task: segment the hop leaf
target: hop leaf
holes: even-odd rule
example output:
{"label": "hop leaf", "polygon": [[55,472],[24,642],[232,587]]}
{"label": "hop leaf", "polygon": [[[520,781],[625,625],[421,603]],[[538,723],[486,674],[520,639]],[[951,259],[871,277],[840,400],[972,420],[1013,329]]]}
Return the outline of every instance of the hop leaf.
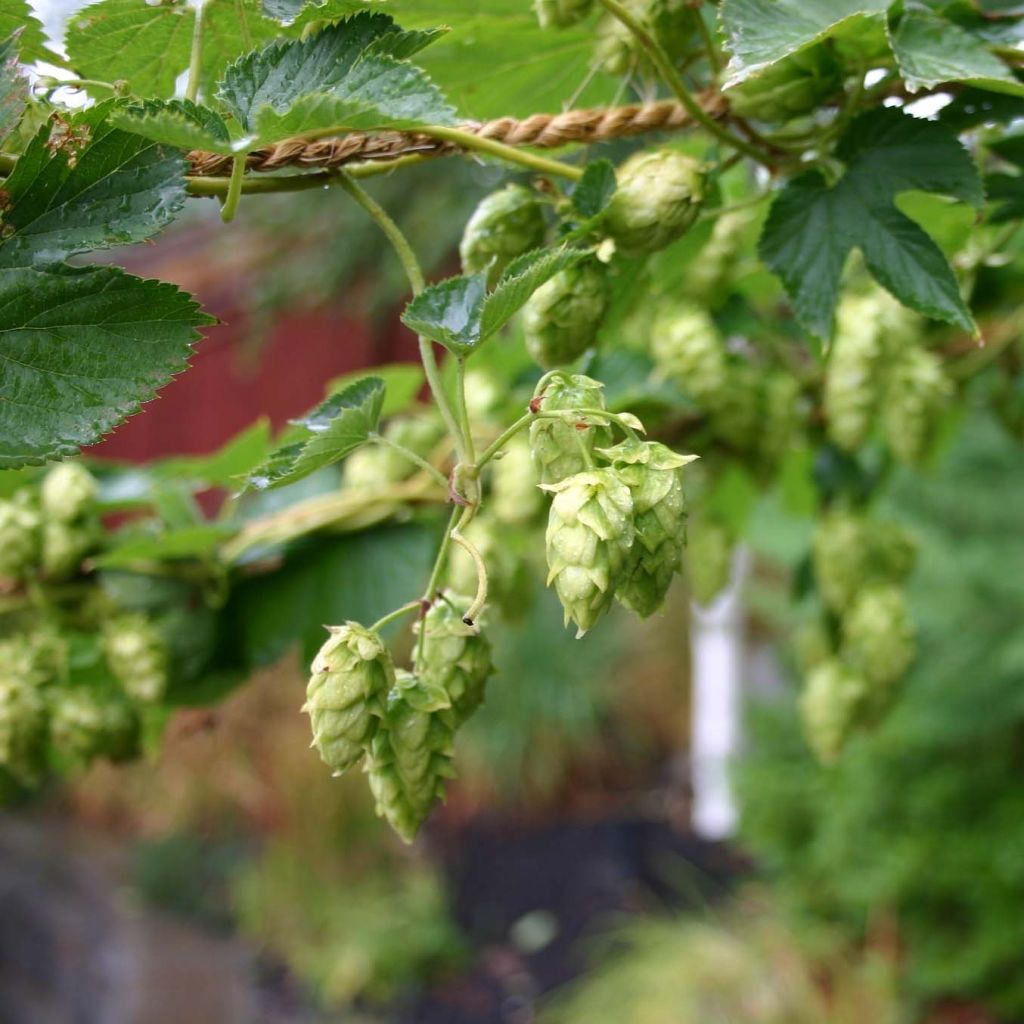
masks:
{"label": "hop leaf", "polygon": [[741,117],[771,122],[784,122],[813,110],[842,87],[842,67],[826,46],[816,46],[798,52],[771,66],[759,75],[744,79],[740,84],[726,92],[732,111]]}
{"label": "hop leaf", "polygon": [[915,656],[915,633],[907,608],[903,592],[893,584],[878,584],[861,591],[843,619],[843,657],[850,665],[856,667],[870,682],[883,686],[890,685],[904,676]]}
{"label": "hop leaf", "polygon": [[542,209],[533,192],[522,186],[513,184],[490,194],[482,200],[468,222],[460,246],[461,261],[464,274],[488,273],[488,288],[493,289],[504,270],[515,258],[543,245],[546,227]]}
{"label": "hop leaf", "polygon": [[79,519],[92,510],[96,500],[98,487],[95,479],[83,465],[73,462],[64,462],[57,465],[46,474],[41,486],[41,502],[44,515],[52,520],[69,523]]}
{"label": "hop leaf", "polygon": [[454,732],[454,716],[445,693],[408,672],[400,669],[396,674],[395,684],[388,696],[386,715],[372,742],[371,757],[367,765],[370,788],[376,800],[377,813],[386,819],[403,841],[411,842],[437,800],[444,797],[445,780],[454,774],[451,764]]}
{"label": "hop leaf", "polygon": [[830,660],[817,667],[809,676],[800,699],[800,711],[808,743],[821,763],[828,765],[836,762],[853,728],[857,725],[868,694],[868,687],[864,679],[837,660]]}
{"label": "hop leaf", "polygon": [[909,347],[900,353],[891,369],[883,401],[883,424],[888,445],[898,460],[911,465],[919,463],[927,454],[934,440],[938,420],[953,392],[952,384],[944,372],[940,359],[932,352],[916,347]]}
{"label": "hop leaf", "polygon": [[527,350],[532,358],[544,368],[563,366],[576,360],[594,343],[608,304],[607,268],[595,259],[588,259],[559,272],[536,290],[525,305],[523,313],[523,325]]}
{"label": "hop leaf", "polygon": [[0,500],[0,579],[19,581],[25,578],[34,568],[39,557],[41,518],[29,491],[20,491],[12,500]]}
{"label": "hop leaf", "polygon": [[108,665],[112,673],[132,699],[145,704],[155,703],[161,699],[167,687],[169,653],[165,639],[157,627],[144,614],[128,614],[115,619],[103,629],[103,648]]}
{"label": "hop leaf", "polygon": [[[588,466],[581,448],[591,453],[596,446],[606,446],[611,443],[611,432],[606,426],[586,426],[581,429],[578,424],[567,420],[545,418],[536,420],[530,427],[530,447],[543,484],[552,484],[585,470]],[[579,409],[605,409],[601,383],[581,375],[556,375],[549,382],[538,405],[538,411],[545,412]]]}
{"label": "hop leaf", "polygon": [[379,720],[384,713],[384,702],[395,680],[395,669],[389,652],[379,635],[354,622],[349,622],[342,626],[329,628],[330,635],[314,659],[303,710],[310,714],[314,743],[325,763],[337,774],[344,772],[363,757],[377,731]]}
{"label": "hop leaf", "polygon": [[703,200],[705,183],[700,163],[691,157],[674,150],[657,150],[638,153],[625,162],[617,171],[618,187],[603,218],[603,225],[609,236],[614,239],[618,250],[628,256],[637,256],[658,251],[680,238],[695,222]]}
{"label": "hop leaf", "polygon": [[577,638],[582,637],[609,607],[627,566],[634,539],[633,504],[629,489],[609,468],[580,473],[544,488],[554,494],[546,536],[549,585],[553,584],[563,606],[566,624],[573,620],[577,627]]}

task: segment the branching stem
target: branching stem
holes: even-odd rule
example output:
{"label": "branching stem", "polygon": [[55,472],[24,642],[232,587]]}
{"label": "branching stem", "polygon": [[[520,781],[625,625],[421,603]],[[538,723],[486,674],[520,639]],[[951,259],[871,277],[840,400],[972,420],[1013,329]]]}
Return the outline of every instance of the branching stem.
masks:
{"label": "branching stem", "polygon": [[448,480],[437,468],[413,451],[383,435],[377,434],[371,434],[368,439],[369,443],[377,444],[391,449],[397,452],[426,472],[443,487],[447,488]]}
{"label": "branching stem", "polygon": [[239,203],[242,191],[242,185],[245,172],[246,159],[245,154],[240,154],[233,158],[232,171],[229,181],[229,187],[220,211],[221,219],[224,223],[229,223],[234,219]]}

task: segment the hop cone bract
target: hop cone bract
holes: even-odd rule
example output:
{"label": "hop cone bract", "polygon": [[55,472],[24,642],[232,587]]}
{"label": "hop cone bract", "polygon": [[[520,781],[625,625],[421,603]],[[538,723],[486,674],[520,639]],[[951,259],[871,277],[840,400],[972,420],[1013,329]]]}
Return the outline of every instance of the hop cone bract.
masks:
{"label": "hop cone bract", "polygon": [[[587,466],[580,444],[590,453],[598,446],[606,446],[611,443],[611,432],[607,426],[589,426],[581,429],[576,423],[558,419],[538,419],[531,424],[529,437],[531,450],[538,468],[541,483],[552,484],[585,470]],[[581,375],[556,375],[550,380],[538,405],[538,410],[544,412],[584,408],[605,409],[601,383]]]}
{"label": "hop cone bract", "polygon": [[532,191],[520,185],[513,184],[490,194],[482,200],[467,223],[460,246],[460,252],[463,269],[466,274],[487,272],[489,286],[493,288],[501,274],[515,258],[543,244],[546,227],[541,205]]}
{"label": "hop cone bract", "polygon": [[843,617],[843,657],[850,665],[854,666],[871,682],[880,685],[888,685],[900,680],[909,668],[915,656],[915,634],[902,589],[890,584],[877,584],[868,587],[861,592]]}
{"label": "hop cone bract", "polygon": [[554,275],[533,293],[523,309],[523,325],[526,347],[531,357],[544,368],[550,369],[573,362],[594,344],[607,307],[609,295],[606,267],[595,259],[587,259]]}

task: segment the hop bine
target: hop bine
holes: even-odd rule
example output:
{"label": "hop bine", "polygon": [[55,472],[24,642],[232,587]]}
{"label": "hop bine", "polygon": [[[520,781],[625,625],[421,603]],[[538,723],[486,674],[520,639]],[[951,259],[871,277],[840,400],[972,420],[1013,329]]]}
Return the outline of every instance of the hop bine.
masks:
{"label": "hop bine", "polygon": [[526,347],[531,357],[541,366],[548,369],[566,365],[574,361],[594,344],[609,301],[607,270],[598,260],[590,258],[559,272],[534,292],[524,307],[523,324]]}
{"label": "hop bine", "polygon": [[466,226],[460,246],[460,255],[464,272],[468,274],[488,272],[488,287],[493,288],[504,270],[515,258],[543,245],[546,232],[546,226],[541,206],[532,192],[523,186],[513,184],[490,194],[481,201]]}
{"label": "hop bine", "polygon": [[[538,418],[530,427],[530,446],[542,484],[553,484],[588,468],[585,452],[589,455],[597,447],[610,445],[613,440],[608,426],[581,424],[570,419]],[[605,409],[601,383],[582,375],[555,374],[549,380],[541,397],[535,401],[538,412],[569,411],[575,409]]]}

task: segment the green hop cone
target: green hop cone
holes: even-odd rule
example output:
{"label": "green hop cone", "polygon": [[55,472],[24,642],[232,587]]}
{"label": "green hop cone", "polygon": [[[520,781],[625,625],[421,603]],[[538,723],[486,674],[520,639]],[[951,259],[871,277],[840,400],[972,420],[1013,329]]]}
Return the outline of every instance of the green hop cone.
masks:
{"label": "green hop cone", "polygon": [[744,452],[757,449],[763,436],[763,375],[748,361],[733,358],[727,365],[727,374],[724,387],[718,395],[707,400],[710,424],[715,435],[731,447]]}
{"label": "green hop cone", "polygon": [[743,237],[753,219],[751,212],[746,210],[724,213],[716,219],[709,239],[688,267],[684,280],[680,283],[685,294],[703,307],[717,307],[726,301],[731,292],[736,275],[736,268],[744,254]]}
{"label": "green hop cone", "polygon": [[868,587],[860,593],[843,617],[843,656],[845,661],[859,670],[869,682],[882,686],[891,685],[903,677],[915,658],[915,634],[902,589],[892,584],[877,584]]}
{"label": "green hop cone", "polygon": [[688,302],[672,302],[660,311],[654,322],[651,337],[651,352],[658,374],[674,382],[703,405],[715,405],[727,388],[728,372],[727,354],[723,342],[713,321],[701,307]]}
{"label": "green hop cone", "polygon": [[[685,55],[696,45],[697,15],[689,0],[622,0],[628,11],[641,21],[674,62]],[[594,65],[609,75],[620,76],[637,73],[653,77],[655,69],[632,30],[617,18],[608,13],[597,25]]]}
{"label": "green hop cone", "polygon": [[145,615],[136,613],[119,616],[106,625],[103,632],[103,647],[108,666],[129,697],[143,704],[157,703],[163,696],[169,680],[169,654],[166,642],[161,632]]}
{"label": "green hop cone", "polygon": [[872,522],[870,528],[870,544],[873,579],[897,584],[903,583],[912,573],[916,560],[916,543],[913,537],[898,524],[890,522]]}
{"label": "green hop cone", "polygon": [[812,561],[819,592],[826,606],[836,613],[844,611],[869,579],[871,549],[869,524],[863,517],[843,510],[832,510],[824,516],[817,526],[813,540]]}
{"label": "green hop cone", "polygon": [[43,513],[47,518],[67,523],[77,520],[93,510],[96,502],[98,487],[95,479],[84,466],[75,462],[65,462],[59,464],[49,471],[42,482],[40,493]]}
{"label": "green hop cone", "polygon": [[888,445],[897,459],[906,464],[915,465],[927,455],[933,443],[938,422],[953,392],[952,384],[943,369],[941,361],[933,352],[915,347],[906,347],[896,358],[891,368],[882,404],[883,425]]}
{"label": "green hop cone", "polygon": [[796,631],[794,639],[794,651],[798,665],[805,675],[810,674],[813,670],[834,657],[835,653],[828,627],[819,615],[801,623]]}
{"label": "green hop cone", "polygon": [[51,746],[59,759],[83,767],[101,752],[106,738],[107,721],[102,700],[90,690],[80,687],[68,689],[57,689],[51,692],[49,704],[49,737]]}
{"label": "green hop cone", "polygon": [[543,508],[543,497],[538,487],[539,480],[528,440],[519,433],[504,446],[502,457],[494,461],[492,470],[490,510],[498,521],[510,525],[521,525],[531,522]]}
{"label": "green hop cone", "polygon": [[628,565],[616,587],[615,598],[644,619],[662,607],[672,580],[681,567],[685,543],[686,509],[680,470],[696,457],[678,454],[657,442],[627,441],[611,449],[602,449],[600,453],[612,462],[614,472],[629,489],[633,505],[634,540]]}
{"label": "green hop cone", "polygon": [[399,836],[406,842],[412,841],[437,800],[443,798],[446,779],[453,777],[452,758],[455,719],[444,691],[403,670],[398,670],[394,686],[388,695],[386,715],[373,740],[366,768],[378,815],[386,819]]}
{"label": "green hop cone", "polygon": [[304,711],[310,715],[313,741],[323,760],[337,774],[341,774],[359,761],[367,751],[377,731],[387,695],[395,681],[395,670],[390,653],[380,636],[355,622],[347,622],[343,627],[329,627],[330,636],[313,660]]}
{"label": "green hop cone", "polygon": [[819,45],[795,54],[770,66],[759,74],[750,77],[726,92],[732,111],[740,117],[770,122],[785,122],[814,110],[825,100],[842,88],[842,67],[825,45]]}
{"label": "green hop cone", "polygon": [[443,691],[449,699],[457,727],[473,714],[482,702],[487,680],[493,672],[490,642],[475,627],[467,626],[462,619],[473,600],[468,597],[449,593],[434,603],[424,618],[416,627],[416,633],[423,631],[422,658],[418,644],[414,646],[413,669],[416,676],[426,685]]}
{"label": "green hop cone", "polygon": [[588,15],[593,5],[593,0],[534,0],[534,6],[540,26],[544,29],[560,29],[570,27],[578,23]]}
{"label": "green hop cone", "polygon": [[78,571],[84,558],[96,549],[102,532],[99,523],[94,519],[72,522],[48,518],[42,524],[41,564],[44,575],[51,580],[67,579]]}
{"label": "green hop cone", "polygon": [[860,721],[866,704],[869,688],[865,680],[838,660],[832,659],[821,664],[811,672],[806,681],[799,705],[807,742],[822,765],[832,765],[837,761],[851,732]]}
{"label": "green hop cone", "polygon": [[523,309],[523,325],[526,347],[531,358],[547,370],[572,363],[594,344],[608,304],[609,290],[606,267],[596,259],[589,258],[556,274],[533,293]]}
{"label": "green hop cone", "polygon": [[699,518],[691,522],[688,532],[687,570],[693,598],[702,605],[708,605],[728,586],[732,571],[734,539],[730,530],[723,524],[711,519]]}
{"label": "green hop cone", "polygon": [[39,559],[41,518],[28,491],[22,491],[9,500],[0,500],[0,580],[22,581],[33,571]]}
{"label": "green hop cone", "polygon": [[553,496],[546,536],[546,549],[549,572],[546,583],[553,584],[564,609],[566,625],[571,621],[577,625],[577,638],[582,637],[609,607],[627,566],[634,540],[633,503],[629,489],[610,468],[579,473],[556,484],[543,485]]}
{"label": "green hop cone", "polygon": [[464,274],[488,273],[488,287],[493,288],[503,272],[515,258],[543,245],[546,231],[546,225],[541,205],[532,191],[520,185],[513,184],[490,194],[482,200],[467,223],[460,246],[460,253]]}
{"label": "green hop cone", "polygon": [[767,470],[774,470],[795,444],[801,424],[801,394],[799,382],[787,373],[776,371],[766,374],[761,383],[761,414],[757,432],[758,457]]}
{"label": "green hop cone", "polygon": [[45,765],[46,705],[40,688],[29,678],[17,675],[4,663],[0,663],[0,765],[22,783],[28,785],[38,782]]}
{"label": "green hop cone", "polygon": [[[582,429],[575,421],[556,419],[539,418],[530,425],[529,442],[542,484],[553,484],[587,469],[587,462],[580,447],[590,453],[596,447],[609,445],[613,437],[607,426],[588,426]],[[601,383],[585,376],[560,374],[552,377],[536,405],[539,412],[552,412],[577,409],[605,409]]]}
{"label": "green hop cone", "polygon": [[627,257],[652,253],[664,248],[684,235],[696,220],[704,195],[705,180],[700,162],[680,152],[665,149],[638,153],[626,161],[617,171],[618,186],[603,218],[604,229],[615,242],[618,250]]}

